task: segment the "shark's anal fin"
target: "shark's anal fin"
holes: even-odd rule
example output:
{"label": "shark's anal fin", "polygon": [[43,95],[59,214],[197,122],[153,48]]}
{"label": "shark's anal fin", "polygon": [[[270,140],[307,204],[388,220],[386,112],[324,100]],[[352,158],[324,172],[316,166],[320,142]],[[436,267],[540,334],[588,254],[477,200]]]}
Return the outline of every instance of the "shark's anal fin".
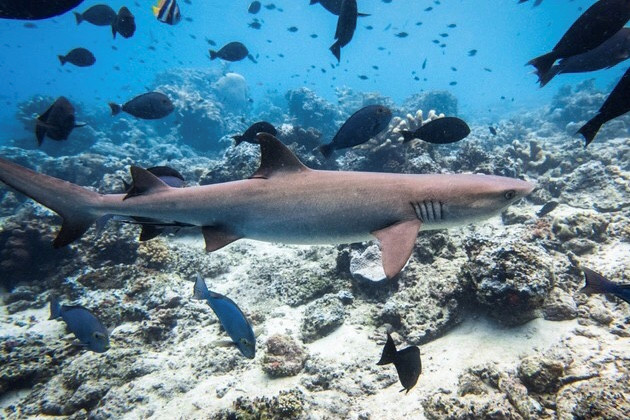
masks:
{"label": "shark's anal fin", "polygon": [[123,200],[136,196],[156,192],[161,190],[165,190],[170,188],[167,184],[147,170],[133,165],[130,169],[131,175],[133,180],[131,190],[130,188]]}
{"label": "shark's anal fin", "polygon": [[311,170],[301,162],[290,149],[272,135],[267,133],[262,132],[257,134],[256,138],[260,144],[261,150],[261,161],[260,166],[256,172],[250,178],[268,178],[278,173],[287,172],[298,172],[307,171]]}
{"label": "shark's anal fin", "polygon": [[407,262],[412,253],[417,235],[422,223],[417,220],[411,220],[399,222],[371,233],[379,240],[382,257],[382,263],[386,276],[390,279],[396,276],[400,272]]}
{"label": "shark's anal fin", "polygon": [[212,252],[217,250],[241,238],[240,236],[231,233],[219,227],[211,226],[205,226],[201,228],[204,238],[207,252]]}

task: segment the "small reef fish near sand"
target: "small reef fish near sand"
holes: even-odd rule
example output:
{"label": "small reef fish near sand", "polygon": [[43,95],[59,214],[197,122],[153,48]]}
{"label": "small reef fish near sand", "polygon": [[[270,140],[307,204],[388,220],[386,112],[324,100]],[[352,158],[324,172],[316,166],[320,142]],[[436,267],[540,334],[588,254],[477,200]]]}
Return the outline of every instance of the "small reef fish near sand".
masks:
{"label": "small reef fish near sand", "polygon": [[193,295],[195,299],[205,300],[215,313],[223,328],[245,358],[254,359],[256,348],[256,339],[252,328],[249,322],[243,313],[236,304],[232,300],[225,296],[208,290],[206,283],[201,276],[197,273]]}
{"label": "small reef fish near sand", "polygon": [[463,225],[488,218],[530,193],[536,185],[525,181],[507,177],[473,174],[404,174],[314,170],[307,167],[280,141],[268,133],[258,133],[257,138],[261,148],[261,164],[249,179],[194,187],[172,188],[150,172],[135,166],[130,168],[137,195],[103,194],[28,169],[0,157],[0,181],[41,203],[63,217],[62,227],[53,243],[54,248],[63,247],[80,238],[97,219],[108,214],[130,217],[145,217],[162,221],[202,227],[207,252],[212,252],[242,238],[293,244],[334,244],[358,242],[377,238],[382,252],[382,263],[386,276],[391,279],[401,271],[411,255],[420,229],[431,230]]}
{"label": "small reef fish near sand", "polygon": [[85,21],[97,26],[111,26],[115,21],[117,17],[116,12],[109,5],[105,4],[98,4],[100,5],[95,5],[89,8],[82,13],[74,12],[75,17],[77,25]]}
{"label": "small reef fish near sand", "polygon": [[81,4],[84,0],[0,0],[0,18],[7,19],[36,20],[45,19],[66,13]]}
{"label": "small reef fish near sand", "polygon": [[550,201],[546,203],[543,206],[536,214],[538,217],[542,217],[552,212],[559,204],[558,202],[554,201]]}
{"label": "small reef fish near sand", "polygon": [[627,303],[630,303],[630,284],[618,284],[610,281],[600,274],[588,268],[584,267],[582,269],[585,276],[585,286],[580,291],[587,294],[592,294],[609,293],[623,300]]}
{"label": "small reef fish near sand", "polygon": [[470,127],[462,120],[455,117],[443,117],[427,122],[413,132],[406,130],[401,130],[401,134],[405,143],[414,139],[418,139],[435,144],[447,144],[456,142],[462,140],[470,134]]}
{"label": "small reef fish near sand", "polygon": [[330,157],[335,150],[356,146],[366,142],[387,128],[392,118],[392,113],[390,109],[381,105],[369,105],[362,108],[349,117],[336,134],[331,143],[320,146],[319,150],[326,158]]}
{"label": "small reef fish near sand", "polygon": [[113,116],[118,114],[122,111],[141,119],[152,120],[164,118],[174,110],[174,105],[168,96],[160,92],[149,92],[138,96],[121,105],[114,103],[109,103],[111,110]]}
{"label": "small reef fish near sand", "polygon": [[181,21],[181,12],[176,0],[160,0],[157,6],[153,6],[152,10],[158,21],[171,25],[175,25]]}
{"label": "small reef fish near sand", "polygon": [[245,45],[239,42],[230,42],[217,51],[213,50],[209,50],[210,58],[212,60],[219,58],[223,60],[233,62],[242,60],[248,56],[249,52]]}
{"label": "small reef fish near sand", "polygon": [[262,132],[270,134],[276,136],[277,132],[276,128],[271,124],[264,121],[260,121],[253,124],[241,135],[235,135],[231,137],[235,140],[235,145],[237,146],[244,141],[254,144],[257,144],[256,135]]}
{"label": "small reef fish near sand", "polygon": [[87,124],[77,124],[75,121],[75,111],[73,106],[66,97],[61,96],[42,114],[37,117],[35,131],[36,137],[40,147],[45,137],[58,141],[66,140],[74,128],[84,126]]}
{"label": "small reef fish near sand", "polygon": [[59,301],[53,296],[50,300],[50,319],[62,318],[68,328],[75,336],[80,341],[82,345],[93,352],[102,353],[106,351],[110,348],[109,339],[109,333],[107,329],[95,315],[89,310],[82,306],[74,306],[60,305]]}
{"label": "small reef fish near sand", "polygon": [[422,371],[420,352],[418,346],[411,346],[398,351],[390,334],[388,332],[386,344],[383,349],[381,357],[377,365],[385,365],[393,363],[396,369],[398,376],[403,388],[400,392],[405,391],[407,393],[415,386]]}
{"label": "small reef fish near sand", "polygon": [[58,55],[58,58],[62,66],[67,62],[79,67],[86,67],[90,66],[94,64],[96,60],[92,52],[87,49],[83,48],[75,48],[67,53],[66,55]]}

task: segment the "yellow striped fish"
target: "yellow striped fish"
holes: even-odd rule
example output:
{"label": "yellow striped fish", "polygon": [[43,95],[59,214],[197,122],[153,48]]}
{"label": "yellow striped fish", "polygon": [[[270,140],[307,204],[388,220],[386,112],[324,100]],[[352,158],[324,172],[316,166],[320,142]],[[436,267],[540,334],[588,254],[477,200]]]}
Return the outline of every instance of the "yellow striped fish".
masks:
{"label": "yellow striped fish", "polygon": [[164,23],[171,25],[175,25],[181,20],[181,16],[179,7],[177,4],[176,0],[159,0],[158,5],[152,7],[154,15],[156,16],[158,20]]}

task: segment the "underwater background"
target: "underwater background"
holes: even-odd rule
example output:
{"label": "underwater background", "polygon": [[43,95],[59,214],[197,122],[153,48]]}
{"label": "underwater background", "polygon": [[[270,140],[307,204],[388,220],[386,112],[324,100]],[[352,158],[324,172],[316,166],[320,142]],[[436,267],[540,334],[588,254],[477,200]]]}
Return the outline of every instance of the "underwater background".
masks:
{"label": "underwater background", "polygon": [[[232,136],[265,119],[278,129],[278,136],[309,168],[404,173],[484,173],[524,179],[538,184],[534,192],[496,217],[465,227],[419,233],[410,262],[395,281],[383,278],[378,246],[371,242],[339,245],[297,246],[243,240],[209,254],[197,229],[182,229],[145,242],[138,241],[139,227],[111,221],[101,233],[93,229],[69,247],[52,249],[61,220],[52,212],[1,184],[0,196],[0,417],[15,418],[266,418],[347,419],[538,418],[630,418],[630,311],[626,302],[612,295],[579,293],[585,282],[581,267],[589,267],[617,283],[628,283],[630,272],[630,144],[627,115],[605,125],[587,149],[577,130],[594,115],[628,67],[626,62],[598,72],[559,75],[541,89],[527,61],[548,51],[594,0],[546,0],[537,5],[509,0],[359,0],[360,17],[352,41],[342,49],[339,64],[330,52],[338,17],[308,0],[270,0],[255,14],[247,12],[251,1],[179,0],[182,20],[174,26],[157,21],[149,1],[104,1],[115,10],[127,6],[138,25],[132,38],[112,37],[111,29],[77,22],[72,12],[39,21],[0,20],[0,157],[103,193],[123,193],[131,164],[146,168],[165,164],[179,171],[188,185],[205,185],[250,177],[259,165],[259,146],[245,142],[235,147]],[[230,297],[247,316],[256,334],[257,354],[252,361],[223,342],[227,338],[210,306],[192,297],[197,272],[212,290]],[[355,111],[372,104],[387,105],[395,116],[384,131],[359,147],[339,150],[328,160],[317,151]],[[99,354],[71,344],[73,337],[63,322],[49,319],[49,298],[54,294],[63,303],[89,307],[110,330],[110,349]],[[402,394],[394,366],[376,366],[389,331],[399,347],[419,345],[423,370],[414,389]],[[401,129],[413,130],[441,115],[461,117],[471,128],[470,136],[454,144],[402,143]],[[36,119],[61,95],[75,106],[77,126],[66,141],[45,140],[39,147],[35,135]],[[147,91],[161,91],[173,101],[174,111],[160,120],[142,120],[125,113],[113,117],[108,102],[122,104]],[[252,58],[234,62],[210,60],[209,53],[234,40],[245,44]],[[77,47],[89,48],[97,60],[91,67],[61,66],[58,57]],[[559,203],[547,214],[536,213],[550,202]],[[99,2],[85,1],[73,11],[83,11]]]}

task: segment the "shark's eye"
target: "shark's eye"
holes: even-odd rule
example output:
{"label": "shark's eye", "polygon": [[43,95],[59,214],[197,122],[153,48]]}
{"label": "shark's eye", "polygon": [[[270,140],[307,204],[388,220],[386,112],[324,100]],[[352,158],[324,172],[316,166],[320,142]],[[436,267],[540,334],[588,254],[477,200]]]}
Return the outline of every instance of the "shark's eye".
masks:
{"label": "shark's eye", "polygon": [[504,193],[504,196],[506,200],[510,200],[514,198],[516,196],[516,192],[513,190],[509,190]]}

